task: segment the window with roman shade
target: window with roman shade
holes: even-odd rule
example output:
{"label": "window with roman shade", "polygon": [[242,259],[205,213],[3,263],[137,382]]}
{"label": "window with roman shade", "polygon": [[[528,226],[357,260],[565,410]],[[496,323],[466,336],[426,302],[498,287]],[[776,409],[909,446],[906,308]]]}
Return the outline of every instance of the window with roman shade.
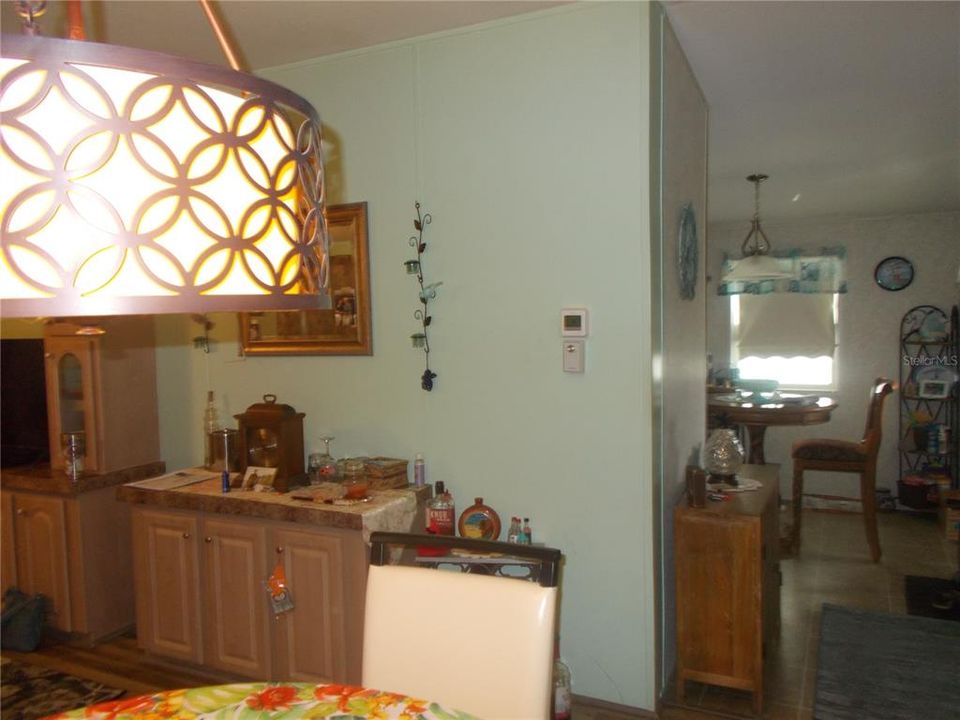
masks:
{"label": "window with roman shade", "polygon": [[[782,387],[827,389],[835,385],[835,351],[837,342],[838,294],[846,292],[844,252],[839,248],[824,251],[822,255],[796,250],[785,253],[777,259],[785,272],[783,278],[750,282],[722,280],[719,293],[729,295],[731,315],[731,363],[745,380],[777,380]],[[729,259],[724,265],[724,276],[732,265]]]}

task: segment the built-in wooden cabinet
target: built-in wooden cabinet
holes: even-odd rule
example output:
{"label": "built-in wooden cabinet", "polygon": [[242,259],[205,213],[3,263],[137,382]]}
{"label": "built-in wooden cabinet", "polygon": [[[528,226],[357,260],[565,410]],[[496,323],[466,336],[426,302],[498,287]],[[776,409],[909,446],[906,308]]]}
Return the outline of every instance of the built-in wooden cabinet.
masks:
{"label": "built-in wooden cabinet", "polygon": [[202,519],[203,546],[203,593],[204,663],[209,666],[255,678],[271,678],[271,652],[268,620],[266,582],[269,571],[267,565],[267,527],[261,522],[209,517]]}
{"label": "built-in wooden cabinet", "polygon": [[677,647],[677,687],[682,701],[688,680],[751,691],[754,697],[754,709],[758,715],[762,709],[764,651],[778,640],[780,616],[779,526],[778,521],[779,493],[778,464],[744,466],[737,477],[760,480],[760,490],[736,494],[728,501],[707,503],[705,508],[676,507],[674,519],[674,549],[676,584]]}
{"label": "built-in wooden cabinet", "polygon": [[3,520],[3,590],[15,585],[28,594],[41,593],[49,599],[48,625],[90,643],[133,626],[133,600],[131,561],[129,543],[117,541],[129,534],[129,507],[115,499],[113,487],[71,496],[5,490],[1,493]]}
{"label": "built-in wooden cabinet", "polygon": [[200,630],[200,604],[199,519],[191,514],[138,509],[134,511],[133,534],[133,548],[135,573],[137,634],[140,645],[146,650],[172,658],[199,663],[203,657]]}
{"label": "built-in wooden cabinet", "polygon": [[347,631],[344,620],[348,614],[345,604],[345,556],[343,538],[335,533],[319,535],[314,531],[279,527],[273,531],[274,553],[282,563],[291,586],[296,588],[294,611],[277,616],[275,625],[278,675],[290,681],[311,681],[318,677],[334,678],[347,676]]}
{"label": "built-in wooden cabinet", "polygon": [[17,573],[17,585],[27,594],[43,593],[50,601],[50,611],[47,619],[48,625],[67,632],[72,629],[70,596],[68,577],[67,538],[65,500],[54,496],[35,495],[17,492],[13,498],[14,522],[14,538]]}
{"label": "built-in wooden cabinet", "polygon": [[101,473],[157,462],[160,458],[153,326],[150,317],[123,317],[119,318],[100,318],[88,325],[77,323],[50,323],[44,329],[44,353],[51,468],[58,469],[65,467],[60,435],[66,432],[83,432],[85,439],[84,471]]}
{"label": "built-in wooden cabinet", "polygon": [[[363,603],[366,574],[366,549],[360,532],[199,512],[137,507],[133,511],[138,641],[142,648],[158,655],[185,660],[246,677],[311,682],[360,683]],[[278,562],[283,566],[295,608],[279,615],[272,614],[265,582]]]}

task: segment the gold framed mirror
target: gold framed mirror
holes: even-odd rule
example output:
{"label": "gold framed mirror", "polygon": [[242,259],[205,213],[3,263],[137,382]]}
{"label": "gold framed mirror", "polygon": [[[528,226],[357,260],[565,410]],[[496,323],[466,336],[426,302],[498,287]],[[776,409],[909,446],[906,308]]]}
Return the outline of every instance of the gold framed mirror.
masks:
{"label": "gold framed mirror", "polygon": [[330,289],[333,308],[321,310],[252,312],[239,314],[241,348],[245,355],[372,355],[367,220],[367,202],[328,206],[326,213],[330,243]]}

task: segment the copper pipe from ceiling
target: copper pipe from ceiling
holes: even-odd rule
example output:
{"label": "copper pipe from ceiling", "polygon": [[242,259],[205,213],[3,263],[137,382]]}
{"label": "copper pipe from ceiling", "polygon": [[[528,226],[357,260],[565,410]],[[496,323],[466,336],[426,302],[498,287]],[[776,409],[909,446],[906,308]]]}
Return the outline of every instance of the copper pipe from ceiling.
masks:
{"label": "copper pipe from ceiling", "polygon": [[84,27],[83,14],[80,0],[67,0],[67,7],[68,29],[68,38],[72,40],[86,40],[86,35]]}
{"label": "copper pipe from ceiling", "polygon": [[209,0],[198,0],[207,18],[211,25],[222,50],[230,66],[235,70],[242,71],[241,66],[236,53]]}

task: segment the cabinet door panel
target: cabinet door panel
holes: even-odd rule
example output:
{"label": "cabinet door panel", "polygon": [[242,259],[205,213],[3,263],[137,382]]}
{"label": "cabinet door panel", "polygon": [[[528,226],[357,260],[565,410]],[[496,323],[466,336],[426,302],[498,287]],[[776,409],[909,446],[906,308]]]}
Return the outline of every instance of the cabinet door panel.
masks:
{"label": "cabinet door panel", "polygon": [[343,588],[344,581],[343,546],[340,537],[317,532],[278,528],[273,531],[274,553],[282,559],[295,607],[276,618],[278,677],[293,681],[317,682],[326,681],[347,682],[345,615]]}
{"label": "cabinet door panel", "polygon": [[6,493],[0,493],[0,524],[0,530],[2,534],[0,550],[0,556],[2,556],[2,563],[0,563],[0,592],[6,592],[7,588],[17,584],[14,525],[14,515],[12,494]]}
{"label": "cabinet door panel", "polygon": [[[759,519],[742,516],[719,518],[693,513],[677,518],[675,542],[677,597],[687,599],[677,607],[678,649],[681,670],[728,678],[732,687],[750,688],[759,674],[762,611],[760,601],[761,568]],[[696,603],[692,598],[710,598]]]}
{"label": "cabinet door panel", "polygon": [[269,627],[267,621],[267,595],[263,583],[267,579],[266,544],[266,530],[262,524],[207,518],[203,522],[205,660],[208,665],[254,678],[270,678]]}
{"label": "cabinet door panel", "polygon": [[41,593],[51,600],[49,622],[51,626],[66,631],[72,630],[67,564],[66,523],[64,500],[53,497],[18,494],[14,496],[16,561],[20,588],[28,594]]}
{"label": "cabinet door panel", "polygon": [[201,662],[202,652],[199,607],[198,529],[200,524],[195,516],[175,513],[139,510],[134,513],[134,547],[136,586],[138,642],[143,648],[160,654],[196,662]]}

